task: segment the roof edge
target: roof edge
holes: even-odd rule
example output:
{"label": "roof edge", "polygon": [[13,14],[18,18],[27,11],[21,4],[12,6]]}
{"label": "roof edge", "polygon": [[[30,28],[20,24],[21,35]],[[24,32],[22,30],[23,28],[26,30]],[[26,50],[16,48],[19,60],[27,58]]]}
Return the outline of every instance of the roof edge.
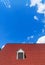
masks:
{"label": "roof edge", "polygon": [[0,50],[3,50],[6,46],[11,45],[15,45],[13,44],[18,45],[45,45],[44,43],[36,44],[37,43],[30,44],[32,43],[6,43],[6,44],[1,47],[3,48],[0,48]]}

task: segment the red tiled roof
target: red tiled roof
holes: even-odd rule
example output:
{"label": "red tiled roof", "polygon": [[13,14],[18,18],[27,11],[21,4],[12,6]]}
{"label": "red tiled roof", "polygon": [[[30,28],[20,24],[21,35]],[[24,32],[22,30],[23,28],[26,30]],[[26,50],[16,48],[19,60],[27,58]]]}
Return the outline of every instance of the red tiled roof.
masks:
{"label": "red tiled roof", "polygon": [[[5,48],[1,50],[0,53],[0,65],[45,65],[45,44],[8,44],[4,47]],[[23,49],[26,54],[26,58],[23,60],[17,60],[16,57],[16,51],[20,49],[20,48]]]}

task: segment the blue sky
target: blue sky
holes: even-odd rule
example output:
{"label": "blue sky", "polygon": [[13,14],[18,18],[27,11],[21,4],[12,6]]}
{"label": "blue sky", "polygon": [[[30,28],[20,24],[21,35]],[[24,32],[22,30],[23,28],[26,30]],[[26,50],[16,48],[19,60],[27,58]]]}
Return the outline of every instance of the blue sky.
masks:
{"label": "blue sky", "polygon": [[40,37],[44,35],[45,35],[45,23],[43,22],[45,18],[44,15],[44,11],[42,14],[42,11],[39,11],[37,14],[37,12],[39,8],[36,8],[40,5],[37,4],[37,6],[32,5],[31,7],[31,3],[32,4],[31,0],[12,0],[14,1],[10,0],[7,0],[7,3],[5,0],[1,0],[3,1],[0,1],[0,47],[5,44],[8,43],[34,43],[32,44],[36,43],[36,42],[38,39]]}

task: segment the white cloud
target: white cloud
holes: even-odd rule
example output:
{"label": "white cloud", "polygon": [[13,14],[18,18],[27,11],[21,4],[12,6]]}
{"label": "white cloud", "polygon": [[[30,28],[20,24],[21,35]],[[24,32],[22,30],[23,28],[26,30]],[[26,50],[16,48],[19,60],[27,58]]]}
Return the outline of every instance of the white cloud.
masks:
{"label": "white cloud", "polygon": [[40,44],[43,43],[41,44],[45,43],[45,36],[43,36],[39,38],[36,43],[39,44]]}
{"label": "white cloud", "polygon": [[37,16],[34,16],[35,21],[36,20],[39,20]]}
{"label": "white cloud", "polygon": [[37,8],[38,6],[37,12],[40,13],[45,14],[45,4],[39,3],[41,4],[38,4]]}
{"label": "white cloud", "polygon": [[40,3],[42,0],[30,0],[30,4],[31,2],[30,7],[31,7],[36,5]]}
{"label": "white cloud", "polygon": [[31,2],[30,7],[36,6],[37,4],[37,13],[40,13],[45,15],[45,3],[42,3],[42,0],[31,0],[30,2],[30,4]]}

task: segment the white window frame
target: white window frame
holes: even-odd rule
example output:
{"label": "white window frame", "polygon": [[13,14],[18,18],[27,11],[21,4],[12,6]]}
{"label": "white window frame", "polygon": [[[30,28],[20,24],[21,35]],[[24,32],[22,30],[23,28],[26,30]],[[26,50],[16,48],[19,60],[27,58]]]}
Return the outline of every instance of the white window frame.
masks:
{"label": "white window frame", "polygon": [[23,53],[23,60],[24,58],[24,51],[21,49],[20,48],[17,52],[17,57],[15,58],[20,59],[18,57],[18,53]]}

